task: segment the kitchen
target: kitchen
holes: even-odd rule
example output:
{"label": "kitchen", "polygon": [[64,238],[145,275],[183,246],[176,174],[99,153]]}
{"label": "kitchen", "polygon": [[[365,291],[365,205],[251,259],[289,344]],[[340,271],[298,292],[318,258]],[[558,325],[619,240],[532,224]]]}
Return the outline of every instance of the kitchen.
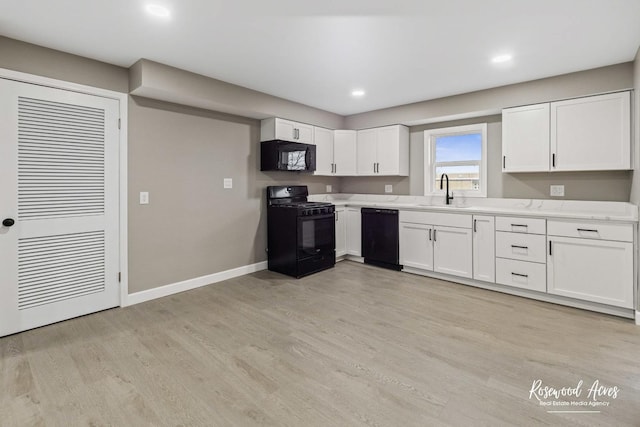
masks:
{"label": "kitchen", "polygon": [[[270,185],[307,185],[312,195],[327,195],[327,184],[332,187],[331,194],[387,195],[385,185],[392,185],[392,196],[424,197],[424,130],[487,122],[487,197],[495,199],[549,199],[549,185],[565,184],[565,200],[606,201],[638,204],[637,175],[630,171],[502,174],[502,108],[542,103],[635,88],[634,101],[638,91],[638,55],[622,63],[395,107],[380,111],[343,116],[273,97],[149,60],[139,60],[130,68],[111,65],[2,36],[0,68],[106,89],[127,94],[128,148],[127,184],[128,224],[127,271],[122,270],[129,287],[124,306],[173,295],[154,307],[171,312],[171,298],[187,298],[174,293],[248,273],[264,278],[266,263],[266,187]],[[260,172],[260,119],[253,111],[259,104],[267,106],[262,113],[269,117],[280,117],[329,129],[357,130],[401,123],[409,126],[409,176],[328,177],[286,172]],[[376,280],[379,274],[382,282],[397,280],[376,269],[359,270],[360,264],[340,262],[337,271],[352,277],[364,276],[381,293],[389,295]],[[533,307],[524,309],[526,319],[535,306],[547,316],[557,316],[566,309],[525,299]],[[616,329],[632,321],[585,312],[588,319],[598,319]],[[468,298],[489,299],[499,294],[471,288],[461,290],[464,301]],[[149,192],[149,204],[139,204],[139,192]],[[411,283],[424,278],[396,272]],[[232,189],[223,188],[224,178],[232,178]],[[354,397],[354,405],[361,410],[365,404]],[[310,276],[309,281],[317,286],[323,282]],[[504,304],[510,301],[501,295],[494,297]],[[466,307],[471,314],[480,315],[475,307]],[[368,302],[371,290],[361,289]],[[331,281],[339,279],[335,272],[330,272]],[[637,129],[637,110],[632,125]],[[314,291],[305,287],[305,292],[315,295]],[[441,205],[443,196],[434,199]],[[445,319],[447,313],[436,311]],[[637,145],[638,131],[633,136]],[[42,329],[30,333],[43,334]],[[129,311],[138,310],[134,304]]]}

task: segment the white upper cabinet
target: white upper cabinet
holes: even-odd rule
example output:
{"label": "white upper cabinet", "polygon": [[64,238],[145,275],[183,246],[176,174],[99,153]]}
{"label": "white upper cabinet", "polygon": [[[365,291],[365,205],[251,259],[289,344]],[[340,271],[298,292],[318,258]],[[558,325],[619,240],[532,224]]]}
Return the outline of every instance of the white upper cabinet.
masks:
{"label": "white upper cabinet", "polygon": [[356,139],[357,133],[353,130],[332,130],[316,127],[314,129],[314,137],[316,148],[316,168],[315,175],[332,176],[345,176],[356,175]]}
{"label": "white upper cabinet", "polygon": [[276,139],[293,142],[297,142],[310,144],[314,144],[314,126],[278,118],[269,118],[261,121],[261,141],[268,141]]}
{"label": "white upper cabinet", "polygon": [[503,110],[502,134],[503,172],[587,171],[592,170],[631,170],[631,132],[630,91],[616,93],[585,97],[567,100],[507,109]]}
{"label": "white upper cabinet", "polygon": [[377,129],[357,130],[357,175],[376,175],[377,157],[377,140],[378,136]]}
{"label": "white upper cabinet", "polygon": [[316,166],[315,175],[334,175],[334,131],[332,130],[318,127],[314,127],[314,139],[316,147]]}
{"label": "white upper cabinet", "polygon": [[353,130],[335,130],[334,133],[333,159],[334,167],[334,175],[347,176],[356,175],[357,171],[356,163],[357,155],[357,132]]}
{"label": "white upper cabinet", "polygon": [[409,172],[409,132],[407,126],[397,125],[385,127],[361,130],[357,132],[357,174],[370,176],[373,175],[385,175],[408,176]]}
{"label": "white upper cabinet", "polygon": [[503,172],[526,172],[549,171],[550,118],[549,114],[550,108],[549,103],[514,108],[504,109],[502,115],[502,168]]}
{"label": "white upper cabinet", "polygon": [[614,170],[631,169],[631,157],[630,92],[621,92],[609,94],[550,103],[551,117],[551,169],[559,171]]}

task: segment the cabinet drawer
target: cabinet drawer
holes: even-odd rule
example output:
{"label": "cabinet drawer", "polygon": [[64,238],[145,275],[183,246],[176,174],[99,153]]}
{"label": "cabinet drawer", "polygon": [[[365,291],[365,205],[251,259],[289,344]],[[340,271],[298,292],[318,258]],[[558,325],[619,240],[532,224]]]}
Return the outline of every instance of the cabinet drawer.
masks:
{"label": "cabinet drawer", "polygon": [[633,226],[630,224],[617,224],[597,222],[582,222],[570,221],[550,220],[548,223],[548,232],[549,236],[558,236],[582,238],[586,238],[600,240],[608,240],[629,242],[633,242]]}
{"label": "cabinet drawer", "polygon": [[496,283],[504,285],[543,292],[546,292],[546,265],[537,263],[498,258],[496,260]]}
{"label": "cabinet drawer", "polygon": [[502,258],[542,263],[546,263],[546,240],[544,235],[527,234],[506,232],[496,232],[496,256]]}
{"label": "cabinet drawer", "polygon": [[472,224],[472,216],[467,214],[453,214],[433,212],[413,211],[400,211],[399,216],[399,221],[404,222],[451,227],[466,228],[471,228]]}
{"label": "cabinet drawer", "polygon": [[545,219],[516,217],[496,217],[496,231],[503,231],[520,233],[539,234],[546,234]]}

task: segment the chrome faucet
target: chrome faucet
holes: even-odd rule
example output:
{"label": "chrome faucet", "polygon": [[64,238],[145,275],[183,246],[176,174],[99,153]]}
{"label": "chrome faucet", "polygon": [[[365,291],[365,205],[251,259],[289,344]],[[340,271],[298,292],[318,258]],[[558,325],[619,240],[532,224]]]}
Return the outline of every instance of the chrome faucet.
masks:
{"label": "chrome faucet", "polygon": [[449,178],[447,174],[443,173],[440,180],[440,188],[442,191],[443,187],[443,181],[445,177],[446,179],[446,203],[447,205],[451,204],[451,200],[455,197],[453,197],[453,191],[450,196],[449,193]]}

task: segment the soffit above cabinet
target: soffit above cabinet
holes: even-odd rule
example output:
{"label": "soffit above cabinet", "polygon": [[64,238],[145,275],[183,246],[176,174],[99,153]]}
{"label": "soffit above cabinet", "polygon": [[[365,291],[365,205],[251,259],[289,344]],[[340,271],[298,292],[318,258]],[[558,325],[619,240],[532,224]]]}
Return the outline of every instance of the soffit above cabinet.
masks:
{"label": "soffit above cabinet", "polygon": [[301,122],[310,123],[330,128],[342,128],[345,120],[339,115],[328,112],[218,80],[179,69],[145,59],[141,59],[130,68],[129,79],[129,94],[158,100],[261,120],[270,117],[287,117]]}

